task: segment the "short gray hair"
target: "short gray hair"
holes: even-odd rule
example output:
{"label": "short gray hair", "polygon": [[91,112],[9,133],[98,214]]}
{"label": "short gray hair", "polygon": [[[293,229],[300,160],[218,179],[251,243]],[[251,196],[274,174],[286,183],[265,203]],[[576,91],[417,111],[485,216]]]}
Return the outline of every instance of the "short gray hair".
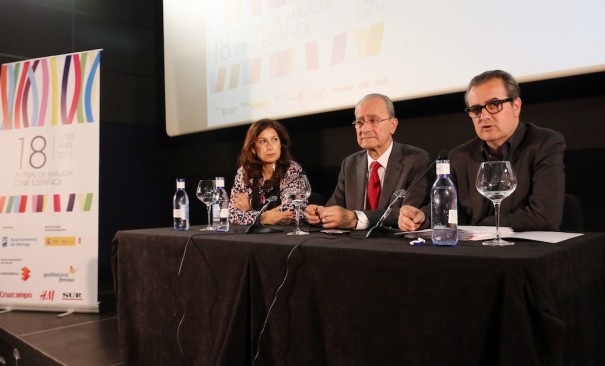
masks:
{"label": "short gray hair", "polygon": [[373,93],[365,96],[356,104],[355,109],[355,115],[357,115],[357,109],[359,105],[366,101],[370,99],[379,99],[383,100],[386,105],[389,112],[389,117],[393,118],[395,117],[395,113],[394,106],[392,100],[388,97],[384,95],[377,93]]}

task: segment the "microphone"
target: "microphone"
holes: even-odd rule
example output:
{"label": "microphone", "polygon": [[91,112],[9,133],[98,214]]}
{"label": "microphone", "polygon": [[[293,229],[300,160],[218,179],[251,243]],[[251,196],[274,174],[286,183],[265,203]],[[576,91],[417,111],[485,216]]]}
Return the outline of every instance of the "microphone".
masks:
{"label": "microphone", "polygon": [[[380,236],[380,234],[384,234],[393,233],[400,230],[384,227],[383,224],[386,219],[390,214],[394,205],[397,201],[405,196],[407,192],[405,189],[398,189],[393,195],[396,197],[391,202],[375,226],[370,229],[366,235],[366,238],[369,238],[373,236]],[[415,184],[416,180],[410,186],[410,188]]]}
{"label": "microphone", "polygon": [[391,212],[394,205],[399,199],[404,197],[418,181],[426,175],[434,164],[444,156],[447,156],[447,151],[442,149],[435,157],[432,161],[422,173],[416,177],[416,179],[409,185],[407,189],[402,189],[398,190],[393,194],[395,198],[388,206],[384,213],[380,218],[376,225],[370,229],[366,235],[366,238],[374,237],[379,236],[385,236],[385,234],[389,234],[401,231],[400,230],[386,227],[383,226],[384,222]]}
{"label": "microphone", "polygon": [[277,201],[277,196],[272,196],[267,198],[266,202],[261,208],[257,214],[255,218],[253,223],[247,228],[245,232],[246,234],[251,233],[269,233],[284,232],[281,229],[274,227],[263,225],[259,223],[262,213],[266,211],[270,204],[271,203]]}

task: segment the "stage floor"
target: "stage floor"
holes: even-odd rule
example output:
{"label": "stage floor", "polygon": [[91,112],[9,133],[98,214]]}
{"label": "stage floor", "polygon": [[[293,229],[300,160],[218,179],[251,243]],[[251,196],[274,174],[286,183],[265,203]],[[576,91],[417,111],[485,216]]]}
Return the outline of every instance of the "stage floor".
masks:
{"label": "stage floor", "polygon": [[117,327],[117,316],[115,312],[96,314],[86,314],[76,313],[60,318],[56,317],[60,313],[24,311],[13,311],[0,314],[0,361],[5,360],[0,364],[13,365],[81,365],[96,366],[123,365],[119,351]]}

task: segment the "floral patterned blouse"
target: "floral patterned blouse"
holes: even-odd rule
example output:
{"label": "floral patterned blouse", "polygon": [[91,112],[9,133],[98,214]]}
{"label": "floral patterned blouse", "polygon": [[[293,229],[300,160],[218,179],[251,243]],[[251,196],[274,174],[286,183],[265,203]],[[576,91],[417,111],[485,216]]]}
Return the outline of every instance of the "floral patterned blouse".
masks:
{"label": "floral patterned blouse", "polygon": [[[246,185],[243,178],[244,174],[242,166],[237,171],[233,186],[231,192],[229,206],[229,220],[231,224],[248,225],[253,223],[259,211],[253,209],[244,212],[234,206],[235,202],[234,197],[236,193],[246,193],[250,200],[253,194],[251,184]],[[281,206],[280,211],[290,211],[295,212],[295,207],[289,199],[285,199],[281,193],[286,187],[296,184],[296,179],[302,172],[302,167],[296,162],[290,160],[290,164],[286,172],[284,177],[280,182],[279,188],[280,192]],[[303,212],[309,202],[306,198],[301,205],[301,212]],[[264,180],[261,180],[260,185],[264,184]]]}

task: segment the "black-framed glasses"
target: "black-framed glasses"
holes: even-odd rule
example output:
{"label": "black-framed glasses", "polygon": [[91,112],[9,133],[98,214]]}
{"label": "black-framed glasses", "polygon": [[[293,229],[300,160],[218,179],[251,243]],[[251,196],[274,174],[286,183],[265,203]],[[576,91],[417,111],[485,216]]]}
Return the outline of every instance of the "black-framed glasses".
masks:
{"label": "black-framed glasses", "polygon": [[465,112],[469,115],[470,118],[477,118],[481,117],[482,111],[484,109],[491,114],[495,114],[500,112],[503,108],[503,104],[508,102],[512,102],[515,98],[509,97],[509,98],[498,100],[493,100],[481,106],[474,106],[465,108]]}
{"label": "black-framed glasses", "polygon": [[361,119],[353,121],[352,124],[356,129],[361,129],[366,123],[371,127],[376,127],[379,123],[390,119],[394,117],[389,117],[387,118],[381,119],[377,118],[373,118],[366,120]]}

